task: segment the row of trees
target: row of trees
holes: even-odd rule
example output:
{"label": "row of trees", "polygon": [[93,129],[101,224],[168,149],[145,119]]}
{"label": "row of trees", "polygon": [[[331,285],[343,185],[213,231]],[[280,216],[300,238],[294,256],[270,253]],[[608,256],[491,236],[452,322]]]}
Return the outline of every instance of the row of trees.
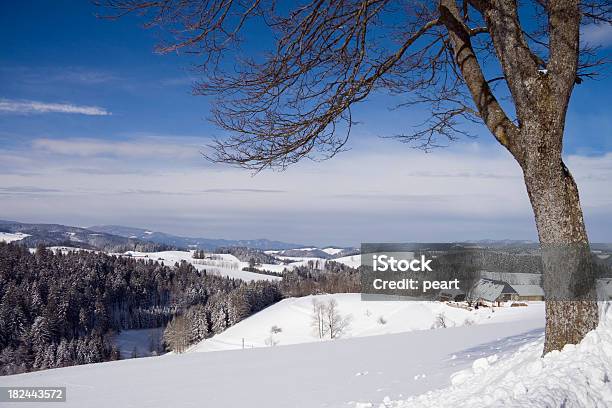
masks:
{"label": "row of trees", "polygon": [[296,267],[291,270],[285,270],[283,274],[283,278],[281,282],[281,288],[283,295],[290,297],[299,297],[313,294],[330,293],[355,293],[361,291],[361,283],[359,270],[347,266],[343,264],[331,261],[326,261],[321,269],[317,269],[311,264]]}

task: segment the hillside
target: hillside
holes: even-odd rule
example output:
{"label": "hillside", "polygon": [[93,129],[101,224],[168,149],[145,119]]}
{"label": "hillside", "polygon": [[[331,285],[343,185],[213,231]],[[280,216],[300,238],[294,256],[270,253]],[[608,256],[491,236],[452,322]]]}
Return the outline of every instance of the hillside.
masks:
{"label": "hillside", "polygon": [[98,225],[87,228],[95,232],[105,233],[162,244],[173,246],[179,248],[183,248],[213,250],[219,247],[231,247],[236,246],[264,250],[280,250],[300,247],[300,244],[289,243],[265,239],[243,240],[235,240],[204,238],[197,238],[180,236],[138,228],[129,227],[114,225]]}
{"label": "hillside", "polygon": [[26,223],[11,221],[0,220],[0,233],[5,234],[7,238],[3,239],[0,235],[0,239],[8,242],[18,240],[20,244],[30,247],[35,247],[40,244],[47,246],[63,246],[88,249],[96,249],[111,252],[121,252],[130,250],[149,251],[172,249],[170,245],[145,241],[140,239],[121,236],[103,232],[97,232],[84,228],[55,224]]}
{"label": "hillside", "polygon": [[[543,322],[542,315],[518,320],[488,324],[432,330],[421,330],[404,333],[254,349],[161,356],[50,370],[0,378],[0,386],[21,386],[32,385],[67,386],[67,407],[113,407],[146,406],[152,408],[174,406],[211,406],[228,408],[263,407],[339,407],[376,406],[385,399],[398,400],[450,385],[451,373],[472,367],[474,360],[496,354],[500,360],[508,357],[526,342],[538,339],[542,332]],[[371,401],[377,405],[362,405],[358,403]]]}
{"label": "hillside", "polygon": [[[223,332],[192,347],[189,352],[199,352],[238,349],[242,348],[243,339],[247,348],[268,347],[272,339],[276,345],[285,345],[321,341],[313,331],[312,325],[313,315],[313,301],[324,304],[333,298],[337,303],[340,315],[350,319],[350,324],[343,338],[373,336],[429,329],[436,325],[438,316],[443,315],[447,327],[457,327],[466,325],[485,324],[513,321],[524,319],[542,319],[543,313],[543,303],[534,303],[526,307],[509,307],[492,309],[486,308],[470,311],[449,306],[443,303],[407,301],[361,301],[361,294],[333,294],[284,299],[227,329]],[[272,335],[270,329],[274,326],[283,331]]]}

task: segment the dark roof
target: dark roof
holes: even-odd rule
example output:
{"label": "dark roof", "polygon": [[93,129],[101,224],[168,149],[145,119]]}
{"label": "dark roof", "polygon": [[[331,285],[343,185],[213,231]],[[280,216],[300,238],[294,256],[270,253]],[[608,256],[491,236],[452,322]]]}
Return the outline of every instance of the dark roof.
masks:
{"label": "dark roof", "polygon": [[498,299],[501,295],[508,294],[514,294],[518,293],[507,283],[499,280],[488,279],[482,278],[476,283],[470,294],[470,298],[475,299],[481,299],[489,301],[494,301]]}
{"label": "dark roof", "polygon": [[491,279],[483,278],[481,279],[484,281],[488,281],[495,284],[499,285],[503,285],[502,292],[500,293],[505,294],[517,294],[517,291],[508,283],[504,281]]}

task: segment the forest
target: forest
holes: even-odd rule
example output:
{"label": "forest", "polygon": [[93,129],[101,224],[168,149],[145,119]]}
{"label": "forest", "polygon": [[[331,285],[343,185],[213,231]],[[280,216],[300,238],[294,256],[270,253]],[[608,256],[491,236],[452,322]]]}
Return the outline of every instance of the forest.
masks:
{"label": "forest", "polygon": [[169,265],[151,260],[141,260],[91,251],[52,252],[40,244],[33,252],[23,245],[0,243],[0,375],[7,375],[44,369],[114,360],[123,358],[113,343],[113,335],[122,330],[164,327],[164,347],[169,351],[182,352],[190,345],[219,333],[254,313],[286,297],[323,293],[359,291],[359,275],[357,270],[332,262],[327,262],[322,270],[316,264],[310,264],[285,272],[281,281],[273,282],[263,281],[246,282],[199,271],[188,263]]}
{"label": "forest", "polygon": [[162,327],[178,315],[201,313],[196,339],[200,339],[221,331],[251,314],[281,299],[281,292],[277,284],[261,281],[251,283],[207,274],[186,263],[169,266],[157,262],[138,260],[88,251],[60,252],[54,253],[40,246],[33,252],[20,245],[0,243],[0,374],[7,375],[42,369],[113,360],[121,358],[112,341],[113,334],[121,330]]}

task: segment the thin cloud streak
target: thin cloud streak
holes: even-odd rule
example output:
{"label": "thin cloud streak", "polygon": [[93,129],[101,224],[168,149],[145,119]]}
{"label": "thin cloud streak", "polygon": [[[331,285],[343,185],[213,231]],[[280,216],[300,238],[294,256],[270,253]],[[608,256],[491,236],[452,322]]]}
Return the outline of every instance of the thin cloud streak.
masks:
{"label": "thin cloud streak", "polygon": [[212,189],[201,190],[206,193],[286,193],[286,190],[270,189],[245,188],[244,188],[216,188]]}
{"label": "thin cloud streak", "polygon": [[11,187],[0,187],[0,193],[9,194],[15,194],[13,193],[22,194],[29,194],[50,193],[58,193],[63,191],[61,190],[52,188],[48,188],[27,186],[13,186]]}
{"label": "thin cloud streak", "polygon": [[92,116],[107,116],[112,114],[104,108],[96,106],[91,106],[77,105],[65,103],[50,103],[35,101],[14,100],[6,99],[0,99],[0,112],[19,114],[35,114],[54,113],[77,114]]}
{"label": "thin cloud streak", "polygon": [[45,138],[35,139],[32,143],[32,148],[55,154],[71,156],[86,157],[97,157],[108,156],[126,158],[191,158],[200,157],[200,148],[195,144],[189,144],[177,139],[172,139],[168,140],[154,137],[146,138],[132,139],[124,141],[109,141],[94,139],[83,138],[61,139],[51,139]]}

